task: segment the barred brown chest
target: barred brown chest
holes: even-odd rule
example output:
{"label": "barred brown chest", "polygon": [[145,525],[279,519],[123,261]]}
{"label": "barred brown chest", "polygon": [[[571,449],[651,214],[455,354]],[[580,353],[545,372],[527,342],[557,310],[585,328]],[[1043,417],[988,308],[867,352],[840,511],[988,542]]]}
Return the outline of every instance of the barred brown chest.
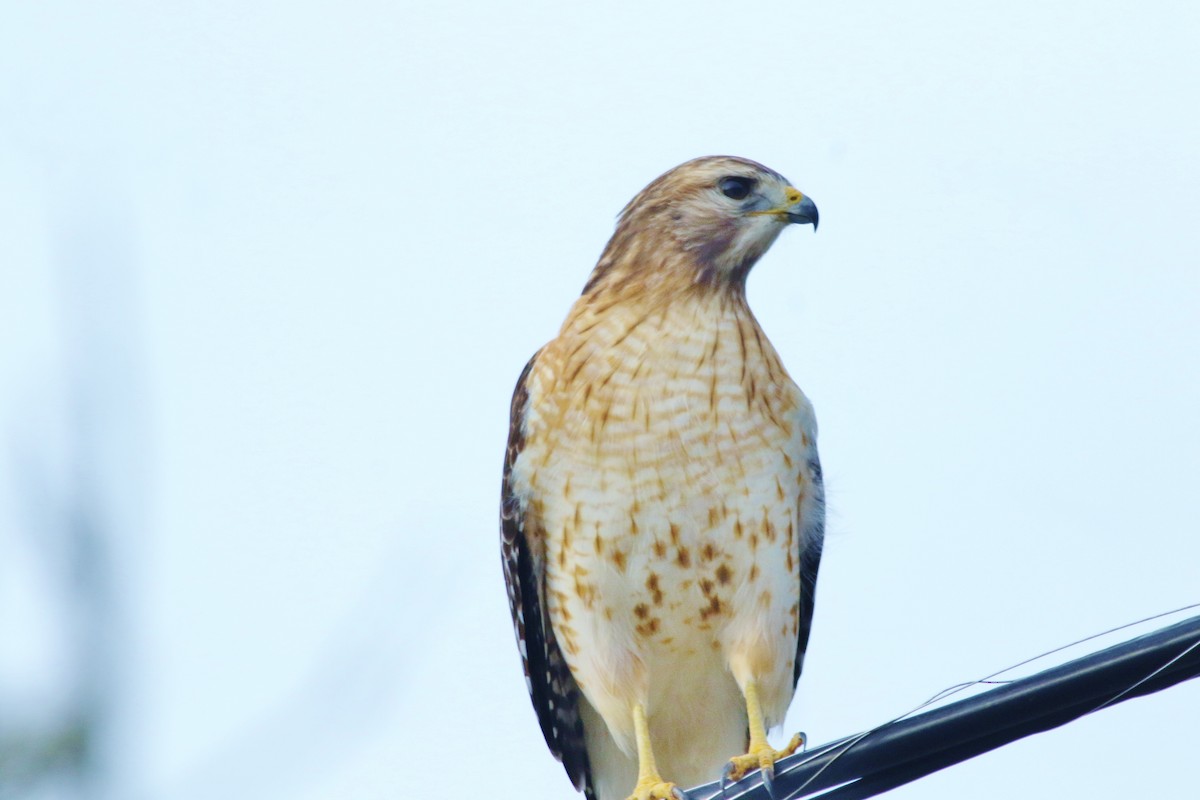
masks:
{"label": "barred brown chest", "polygon": [[[633,742],[626,696],[633,686],[648,693],[663,730],[671,729],[669,699],[690,695],[689,702],[721,691],[738,700],[732,674],[743,668],[763,676],[764,708],[769,718],[780,722],[791,696],[800,596],[798,569],[802,508],[811,480],[807,452],[815,432],[811,408],[741,300],[712,295],[644,311],[635,307],[574,316],[567,325],[586,335],[562,336],[542,353],[529,380],[530,407],[524,448],[513,469],[517,497],[532,498],[524,513],[543,535],[547,612],[579,688],[624,749]],[[728,688],[712,685],[720,676],[728,677]],[[667,741],[660,759],[674,758]]]}

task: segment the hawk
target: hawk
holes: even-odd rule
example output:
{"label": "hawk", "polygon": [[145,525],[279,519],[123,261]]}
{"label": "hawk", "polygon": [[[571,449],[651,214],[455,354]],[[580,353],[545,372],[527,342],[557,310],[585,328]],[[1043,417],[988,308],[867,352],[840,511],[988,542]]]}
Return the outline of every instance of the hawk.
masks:
{"label": "hawk", "polygon": [[623,209],[612,237],[556,337],[530,359],[515,388],[502,488],[501,547],[509,600],[528,689],[547,743],[576,787],[593,800],[658,800],[715,778],[724,763],[727,780],[759,767],[769,782],[775,761],[797,749],[799,735],[780,751],[767,744],[766,729],[782,722],[799,678],[809,636],[823,534],[824,496],[813,408],[788,374],[746,302],[746,274],[789,223],[818,223],[817,206],[779,174],[751,160],[709,156],[685,163],[654,180]]}

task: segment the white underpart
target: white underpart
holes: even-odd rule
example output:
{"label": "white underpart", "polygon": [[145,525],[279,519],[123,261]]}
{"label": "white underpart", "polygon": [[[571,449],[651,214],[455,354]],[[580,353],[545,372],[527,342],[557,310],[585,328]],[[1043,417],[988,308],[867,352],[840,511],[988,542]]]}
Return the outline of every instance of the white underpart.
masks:
{"label": "white underpart", "polygon": [[[815,447],[815,424],[809,402],[783,371],[765,336],[753,337],[756,326],[744,304],[724,302],[716,296],[669,305],[645,319],[636,310],[610,311],[588,334],[589,345],[570,360],[550,346],[531,375],[527,443],[514,468],[514,489],[546,534],[546,605],[565,657],[586,698],[582,710],[594,780],[601,800],[626,797],[636,776],[632,707],[639,702],[646,708],[655,753],[663,777],[685,786],[715,779],[722,763],[745,748],[746,720],[741,688],[748,679],[758,680],[767,725],[781,723],[791,699],[799,582],[797,564],[805,526],[799,518],[802,494],[812,486],[808,463]],[[570,384],[562,373],[582,364]]]}

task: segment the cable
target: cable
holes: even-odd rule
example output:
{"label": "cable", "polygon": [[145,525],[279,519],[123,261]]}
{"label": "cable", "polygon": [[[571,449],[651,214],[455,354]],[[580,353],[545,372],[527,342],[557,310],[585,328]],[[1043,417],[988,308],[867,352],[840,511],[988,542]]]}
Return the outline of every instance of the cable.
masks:
{"label": "cable", "polygon": [[[1155,692],[1200,675],[1200,619],[1199,615],[1024,678],[1011,680],[980,694],[912,716],[912,711],[870,730],[792,756],[777,765],[775,783],[779,797],[792,800],[820,795],[831,800],[855,800],[870,797],[1029,735],[1047,730],[1131,698]],[[728,790],[727,800],[770,800],[756,772]],[[918,706],[920,710],[945,697],[1080,642],[1074,642],[976,681],[954,686]],[[691,789],[688,794],[696,800],[708,800],[720,794],[719,782]],[[1081,639],[1086,641],[1138,624],[1144,620]],[[1146,618],[1153,619],[1198,607],[1194,605]]]}

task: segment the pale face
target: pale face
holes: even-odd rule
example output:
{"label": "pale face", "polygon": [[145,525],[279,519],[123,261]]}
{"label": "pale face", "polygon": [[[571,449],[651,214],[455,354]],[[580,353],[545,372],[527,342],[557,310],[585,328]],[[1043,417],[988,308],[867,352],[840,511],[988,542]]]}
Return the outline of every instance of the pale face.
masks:
{"label": "pale face", "polygon": [[816,226],[818,219],[816,205],[792,186],[780,175],[760,165],[739,159],[714,158],[688,162],[648,188],[646,201],[684,250],[695,257],[704,272],[731,278],[742,277],[789,223],[811,223]]}
{"label": "pale face", "polygon": [[754,161],[718,155],[696,159],[672,169],[649,184],[623,209],[618,225],[585,289],[585,293],[608,286],[626,290],[634,286],[643,298],[652,295],[651,287],[680,289],[699,285],[720,289],[740,290],[750,269],[788,223],[817,224],[817,207],[778,173]]}

